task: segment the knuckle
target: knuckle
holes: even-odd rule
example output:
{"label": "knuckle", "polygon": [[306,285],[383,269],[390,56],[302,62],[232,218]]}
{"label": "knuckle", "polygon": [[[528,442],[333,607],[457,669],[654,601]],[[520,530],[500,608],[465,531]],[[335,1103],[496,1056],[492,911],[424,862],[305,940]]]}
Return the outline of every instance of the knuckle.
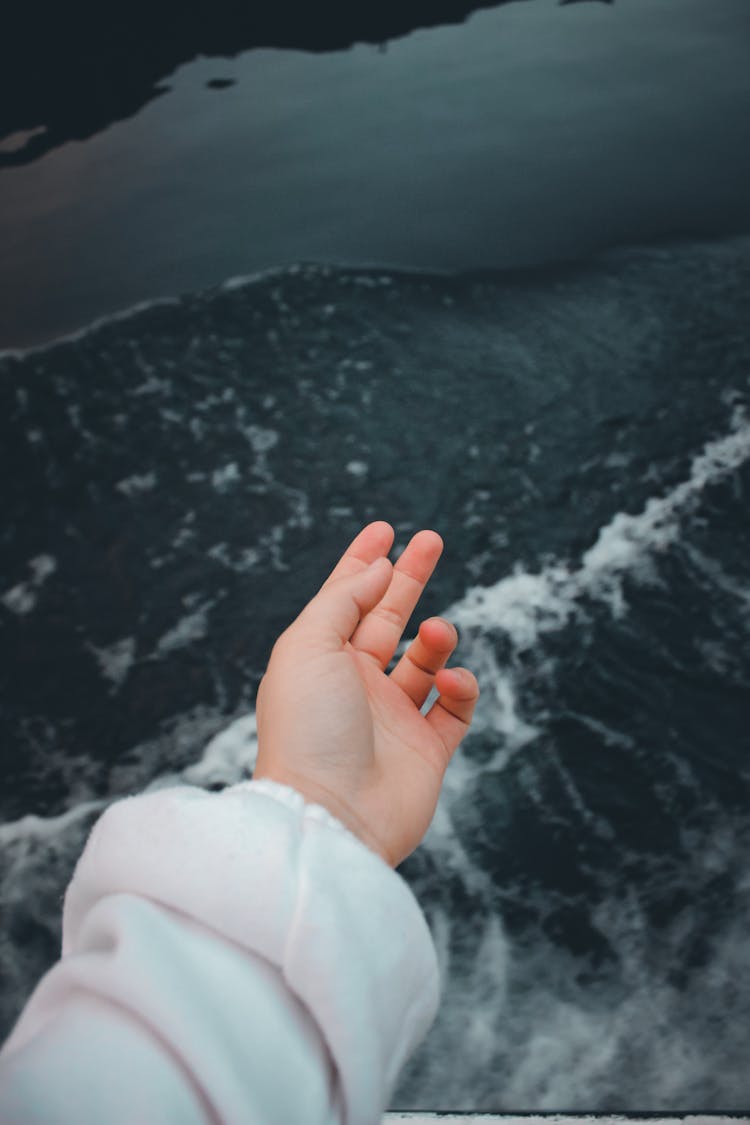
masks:
{"label": "knuckle", "polygon": [[460,713],[450,707],[443,701],[440,704],[443,708],[449,714],[464,727],[469,727],[469,720]]}
{"label": "knuckle", "polygon": [[409,661],[418,671],[431,676],[435,674],[436,669],[430,667],[428,661],[421,661],[415,658],[414,654],[410,651],[407,651],[407,657]]}
{"label": "knuckle", "polygon": [[380,604],[374,611],[378,617],[388,624],[398,628],[400,630],[403,628],[404,622],[403,616],[395,607],[383,604]]}

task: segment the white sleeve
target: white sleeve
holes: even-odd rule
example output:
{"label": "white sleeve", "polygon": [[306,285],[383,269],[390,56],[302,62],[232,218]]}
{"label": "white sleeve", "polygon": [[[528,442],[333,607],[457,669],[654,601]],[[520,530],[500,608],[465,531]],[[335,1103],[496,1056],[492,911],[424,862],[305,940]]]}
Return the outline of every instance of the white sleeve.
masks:
{"label": "white sleeve", "polygon": [[374,1125],[388,1104],[399,1070],[431,1025],[439,1003],[436,953],[423,914],[404,880],[320,806],[306,804],[297,792],[269,781],[241,783],[216,795],[186,786],[123,800],[111,806],[93,829],[64,900],[62,959],[42,978],[0,1054],[0,1120],[4,1123],[185,1123],[261,1123],[265,1125]]}

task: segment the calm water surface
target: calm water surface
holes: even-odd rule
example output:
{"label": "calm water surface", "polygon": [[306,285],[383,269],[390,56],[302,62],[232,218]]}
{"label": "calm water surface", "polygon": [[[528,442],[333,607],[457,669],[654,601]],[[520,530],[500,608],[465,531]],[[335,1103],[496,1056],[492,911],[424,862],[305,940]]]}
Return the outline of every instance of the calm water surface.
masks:
{"label": "calm water surface", "polygon": [[[540,0],[477,13],[464,26],[416,32],[380,52],[368,46],[325,56],[257,49],[234,60],[200,60],[174,75],[173,92],[86,144],[71,144],[33,165],[0,174],[0,346],[44,340],[138,301],[201,288],[231,276],[300,260],[395,264],[430,269],[498,267],[577,257],[606,246],[679,234],[722,234],[750,229],[750,9],[744,0],[622,0],[613,6],[584,4],[565,7]],[[205,81],[217,76],[236,78],[236,86],[219,92],[206,89]]]}

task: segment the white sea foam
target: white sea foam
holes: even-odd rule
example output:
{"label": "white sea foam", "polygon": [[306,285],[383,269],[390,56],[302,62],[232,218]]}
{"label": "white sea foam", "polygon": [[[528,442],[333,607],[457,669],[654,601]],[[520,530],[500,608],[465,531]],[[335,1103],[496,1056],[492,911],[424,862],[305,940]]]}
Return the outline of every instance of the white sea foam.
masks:
{"label": "white sea foam", "polygon": [[249,712],[237,718],[210,740],[199,760],[184,771],[182,777],[186,783],[202,786],[235,784],[252,774],[257,754],[257,723],[255,713]]}
{"label": "white sea foam", "polygon": [[144,382],[133,387],[129,394],[138,397],[142,396],[161,395],[166,395],[171,394],[173,387],[172,383],[169,379],[163,378],[159,378],[150,372]]}
{"label": "white sea foam", "polygon": [[116,489],[129,498],[151,490],[156,486],[157,480],[155,472],[151,471],[143,474],[134,474],[117,482]]}
{"label": "white sea foam", "polygon": [[254,548],[243,548],[232,553],[232,548],[224,541],[211,546],[208,550],[207,555],[228,569],[238,573],[249,572],[258,566],[261,556],[259,551]]}
{"label": "white sea foam", "polygon": [[[249,710],[236,717],[207,741],[199,758],[181,771],[162,773],[145,783],[148,760],[157,748],[147,743],[130,754],[138,760],[133,767],[123,767],[113,775],[122,794],[137,790],[146,792],[177,784],[186,784],[203,786],[230,785],[246,779],[252,774],[257,754],[257,725],[254,710]],[[15,885],[17,876],[21,889],[25,884],[24,872],[26,864],[32,864],[40,848],[53,846],[64,853],[67,839],[78,834],[78,825],[91,814],[101,811],[115,798],[81,800],[63,813],[46,817],[30,814],[0,825],[0,845],[6,862],[1,899],[6,902],[9,880]],[[181,743],[198,744],[205,740],[205,729],[217,726],[217,716],[213,713],[204,713],[200,710],[184,715],[173,731],[162,739],[175,744],[177,752]],[[7,849],[15,849],[12,855]]]}
{"label": "white sea foam", "polygon": [[59,345],[78,342],[109,324],[125,322],[151,309],[179,305],[180,297],[165,297],[138,302],[124,309],[99,317],[82,327],[43,343],[23,348],[10,348],[0,349],[0,360],[7,358],[17,359],[36,354],[42,354]]}
{"label": "white sea foam", "polygon": [[262,283],[275,277],[282,277],[286,275],[297,275],[306,268],[299,264],[287,266],[272,267],[268,269],[231,277],[222,282],[219,288],[225,291],[231,292]]}
{"label": "white sea foam", "polygon": [[115,688],[120,688],[125,681],[134,662],[136,649],[136,641],[134,637],[130,636],[116,641],[107,646],[96,646],[90,643],[87,647],[94,655],[98,663],[103,676],[111,682]]}
{"label": "white sea foam", "polygon": [[669,983],[667,969],[674,961],[680,941],[680,919],[653,944],[653,931],[635,899],[627,903],[614,893],[600,902],[597,914],[618,961],[594,983],[580,976],[583,963],[538,933],[523,940],[509,938],[498,913],[490,907],[483,915],[450,916],[440,907],[431,912],[430,921],[440,962],[443,994],[437,1022],[403,1075],[393,1103],[405,1108],[432,1105],[471,1110],[483,1108],[509,1111],[531,1106],[542,1112],[583,1105],[593,1111],[610,1108],[614,1091],[623,1111],[688,1109],[719,1090],[725,1108],[742,1109],[747,1099],[745,1027],[749,1013],[746,998],[731,985],[750,971],[747,941],[750,907],[746,896],[732,919],[714,932],[706,966],[682,985]]}
{"label": "white sea foam", "polygon": [[212,603],[208,603],[198,607],[195,611],[184,616],[158,640],[155,649],[155,656],[160,657],[184,647],[206,636],[208,632],[208,613]]}
{"label": "white sea foam", "polygon": [[63,813],[55,816],[43,817],[32,814],[27,814],[17,820],[0,824],[0,847],[4,850],[13,846],[31,847],[40,842],[52,839],[64,833],[90,813],[104,808],[108,802],[104,800],[91,800],[79,803]]}
{"label": "white sea foam", "polygon": [[219,492],[227,492],[231,486],[239,482],[241,478],[240,470],[236,462],[231,462],[213,471],[211,478],[212,486]]}
{"label": "white sea foam", "polygon": [[639,514],[618,513],[600,531],[595,543],[583,556],[577,569],[566,562],[556,561],[533,574],[518,567],[513,574],[488,587],[475,587],[445,612],[462,629],[481,634],[497,630],[506,635],[518,653],[534,647],[543,634],[563,629],[581,610],[582,599],[589,598],[605,602],[616,617],[627,611],[623,583],[628,577],[643,581],[654,581],[653,559],[676,541],[682,520],[699,502],[706,487],[719,482],[740,467],[750,456],[750,424],[739,414],[735,414],[732,433],[708,443],[692,462],[689,477],[663,496],[650,499]]}
{"label": "white sea foam", "polygon": [[241,431],[247,439],[255,453],[262,455],[278,444],[279,439],[279,435],[277,431],[269,428],[259,426],[255,424],[249,424],[240,426]]}
{"label": "white sea foam", "polygon": [[31,559],[28,564],[31,574],[28,580],[20,582],[5,592],[0,599],[7,609],[18,615],[24,615],[32,611],[37,603],[37,592],[51,575],[55,573],[57,566],[57,562],[51,555],[41,554]]}
{"label": "white sea foam", "polygon": [[[425,839],[425,848],[434,849],[438,858],[457,854],[458,834],[453,831],[453,811],[463,806],[465,792],[485,773],[503,769],[507,762],[539,735],[545,717],[535,712],[533,720],[524,714],[526,674],[520,657],[534,649],[534,675],[551,674],[555,664],[540,642],[544,636],[564,629],[572,620],[586,617],[585,599],[602,601],[616,617],[626,612],[624,582],[626,578],[654,582],[656,557],[678,539],[681,521],[698,505],[707,487],[724,479],[750,458],[750,425],[739,412],[734,414],[731,433],[708,443],[693,460],[687,478],[661,497],[650,499],[638,515],[619,513],[601,530],[593,546],[583,555],[577,568],[557,559],[535,574],[519,568],[490,587],[472,587],[463,598],[446,609],[443,614],[457,625],[461,634],[460,658],[476,675],[482,690],[466,747],[479,738],[496,745],[490,758],[459,754],[452,763],[441,793],[435,825]],[[503,663],[495,646],[498,635],[510,642],[509,658]],[[624,735],[607,731],[605,740],[621,745]],[[465,884],[477,887],[476,880],[463,863]],[[587,812],[572,790],[568,794],[583,816]],[[605,835],[609,827],[602,822],[598,830]],[[573,779],[562,779],[570,787]]]}

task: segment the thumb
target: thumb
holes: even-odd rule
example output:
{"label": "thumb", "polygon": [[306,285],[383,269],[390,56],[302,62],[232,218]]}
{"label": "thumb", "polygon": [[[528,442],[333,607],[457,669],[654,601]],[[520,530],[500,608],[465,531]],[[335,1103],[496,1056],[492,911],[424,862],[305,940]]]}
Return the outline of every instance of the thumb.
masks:
{"label": "thumb", "polygon": [[350,639],[361,619],[377,605],[390,585],[393,571],[392,565],[386,557],[380,557],[363,570],[354,575],[341,578],[326,584],[308,604],[297,619],[297,624],[309,639],[317,641],[322,647],[337,649]]}

